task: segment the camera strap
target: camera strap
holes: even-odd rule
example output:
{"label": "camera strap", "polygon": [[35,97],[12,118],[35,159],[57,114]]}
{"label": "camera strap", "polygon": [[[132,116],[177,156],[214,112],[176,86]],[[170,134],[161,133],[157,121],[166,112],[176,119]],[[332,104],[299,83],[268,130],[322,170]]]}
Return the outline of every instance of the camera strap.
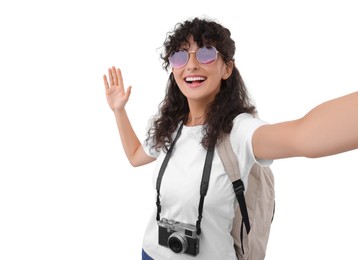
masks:
{"label": "camera strap", "polygon": [[200,199],[198,211],[199,215],[198,214],[198,219],[196,223],[197,230],[197,234],[200,235],[201,231],[201,223],[203,207],[204,203],[204,199],[207,193],[210,177],[212,164],[214,153],[215,146],[212,146],[208,148],[208,150],[206,156],[203,172],[201,183],[200,192]]}
{"label": "camera strap", "polygon": [[[200,228],[201,223],[203,207],[204,203],[204,199],[207,193],[210,178],[212,163],[214,153],[215,145],[208,148],[205,160],[203,172],[200,189],[200,199],[198,211],[198,219],[196,223],[197,233],[199,236],[201,232],[201,226]],[[184,124],[184,120],[179,128],[175,138],[172,144],[167,152],[160,169],[158,175],[156,184],[157,196],[156,207],[157,205],[157,212],[156,221],[160,221],[161,206],[160,201],[160,188],[162,179],[170,158],[175,144],[181,134],[182,129]]]}
{"label": "camera strap", "polygon": [[157,199],[156,203],[157,207],[157,213],[156,220],[159,221],[160,219],[161,208],[160,199],[160,188],[163,175],[166,168],[172,152],[174,146],[176,142],[181,134],[182,129],[184,124],[184,120],[183,122],[179,128],[175,138],[166,155],[161,166],[157,179],[156,185],[157,195]]}

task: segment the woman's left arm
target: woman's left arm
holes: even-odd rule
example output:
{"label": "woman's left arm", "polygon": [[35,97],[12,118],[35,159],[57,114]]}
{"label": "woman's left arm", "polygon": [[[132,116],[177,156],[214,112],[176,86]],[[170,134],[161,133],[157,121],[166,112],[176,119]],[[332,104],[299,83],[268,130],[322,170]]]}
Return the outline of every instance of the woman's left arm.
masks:
{"label": "woman's left arm", "polygon": [[358,148],[358,91],[326,102],[319,105],[313,109],[302,118],[297,120],[262,126],[256,130],[253,136],[253,149],[256,158],[261,159],[276,159],[301,156],[313,158],[326,156],[344,152]]}

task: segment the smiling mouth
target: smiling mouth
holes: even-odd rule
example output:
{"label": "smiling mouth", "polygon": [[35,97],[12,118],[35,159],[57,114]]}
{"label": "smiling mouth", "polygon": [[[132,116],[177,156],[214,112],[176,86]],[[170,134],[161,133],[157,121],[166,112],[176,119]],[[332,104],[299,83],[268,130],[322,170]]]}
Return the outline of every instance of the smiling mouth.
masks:
{"label": "smiling mouth", "polygon": [[193,83],[201,83],[207,79],[204,77],[188,77],[186,78],[185,79],[186,83],[192,84]]}

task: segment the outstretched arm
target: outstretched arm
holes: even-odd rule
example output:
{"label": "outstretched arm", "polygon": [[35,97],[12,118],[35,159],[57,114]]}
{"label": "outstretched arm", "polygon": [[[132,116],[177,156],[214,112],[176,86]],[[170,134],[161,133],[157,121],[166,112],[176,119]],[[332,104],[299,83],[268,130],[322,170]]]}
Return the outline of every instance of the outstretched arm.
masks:
{"label": "outstretched arm", "polygon": [[297,120],[262,126],[256,130],[253,136],[253,148],[256,158],[263,159],[277,159],[291,157],[301,156],[313,158],[326,156],[344,152],[358,148],[358,92],[355,92],[323,103],[313,109],[302,118]]}
{"label": "outstretched arm", "polygon": [[126,91],[124,89],[122,76],[121,72],[119,68],[111,67],[113,68],[108,69],[109,83],[105,74],[103,77],[107,101],[110,107],[114,113],[116,119],[117,125],[124,151],[130,163],[134,166],[138,166],[146,164],[156,160],[145,153],[139,140],[132,127],[129,119],[126,112],[125,107],[130,95],[131,91],[131,87],[128,87]]}

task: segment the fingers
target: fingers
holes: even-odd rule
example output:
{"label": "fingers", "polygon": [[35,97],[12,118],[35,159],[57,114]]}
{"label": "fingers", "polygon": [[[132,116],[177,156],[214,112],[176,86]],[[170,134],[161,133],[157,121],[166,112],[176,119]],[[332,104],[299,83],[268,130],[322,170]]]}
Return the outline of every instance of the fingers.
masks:
{"label": "fingers", "polygon": [[106,90],[110,88],[109,87],[108,81],[106,75],[103,75],[104,85]]}
{"label": "fingers", "polygon": [[112,76],[113,80],[113,83],[116,87],[118,84],[118,79],[116,70],[115,66],[112,66],[111,71]]}
{"label": "fingers", "polygon": [[133,87],[129,86],[126,91],[125,94],[125,98],[128,100],[131,93],[131,88]]}
{"label": "fingers", "polygon": [[108,73],[110,86],[115,86],[119,85],[123,83],[123,81],[120,69],[118,68],[117,70],[115,66],[112,66],[112,67],[108,69]]}
{"label": "fingers", "polygon": [[[118,87],[120,91],[122,91],[124,94],[124,90],[123,79],[122,74],[120,69],[115,67],[116,66],[112,66],[112,67],[108,69],[108,73],[109,83],[106,75],[103,75],[104,85],[106,90],[110,89],[112,87]],[[131,86],[127,88],[126,94],[129,97],[131,89]]]}
{"label": "fingers", "polygon": [[108,70],[108,74],[109,78],[110,86],[113,86],[114,85],[113,80],[112,71],[110,67]]}
{"label": "fingers", "polygon": [[124,88],[122,75],[121,71],[118,67],[116,73],[117,78],[117,82],[119,87],[121,91],[124,91]]}

